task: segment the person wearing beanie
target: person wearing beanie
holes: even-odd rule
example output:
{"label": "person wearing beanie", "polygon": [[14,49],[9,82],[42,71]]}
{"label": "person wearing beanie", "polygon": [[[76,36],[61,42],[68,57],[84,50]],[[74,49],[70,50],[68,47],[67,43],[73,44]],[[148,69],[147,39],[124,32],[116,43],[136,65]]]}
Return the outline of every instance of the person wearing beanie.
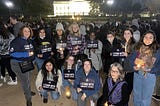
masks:
{"label": "person wearing beanie", "polygon": [[60,30],[64,31],[64,28],[62,23],[57,23],[56,28],[56,32],[58,29],[62,29]]}
{"label": "person wearing beanie", "polygon": [[57,23],[56,28],[55,40],[56,44],[56,55],[55,60],[56,58],[57,68],[60,69],[61,68],[64,62],[65,58],[66,57],[68,52],[67,51],[66,47],[67,43],[65,42],[67,42],[66,37],[64,32],[64,28],[62,24],[61,23]]}

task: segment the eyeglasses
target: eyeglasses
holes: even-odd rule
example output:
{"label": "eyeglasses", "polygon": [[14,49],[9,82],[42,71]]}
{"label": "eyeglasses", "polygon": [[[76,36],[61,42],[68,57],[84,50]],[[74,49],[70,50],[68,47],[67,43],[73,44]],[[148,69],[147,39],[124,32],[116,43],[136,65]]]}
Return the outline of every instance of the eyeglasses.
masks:
{"label": "eyeglasses", "polygon": [[74,61],[74,59],[67,59],[70,61]]}
{"label": "eyeglasses", "polygon": [[111,70],[111,73],[115,73],[118,74],[119,72],[120,71]]}

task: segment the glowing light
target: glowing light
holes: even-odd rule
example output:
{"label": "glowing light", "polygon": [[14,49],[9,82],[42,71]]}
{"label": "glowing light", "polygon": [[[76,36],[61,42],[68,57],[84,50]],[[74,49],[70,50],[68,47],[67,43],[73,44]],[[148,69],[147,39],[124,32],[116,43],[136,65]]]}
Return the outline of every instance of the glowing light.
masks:
{"label": "glowing light", "polygon": [[109,5],[113,5],[114,1],[115,0],[108,0],[107,3]]}
{"label": "glowing light", "polygon": [[59,15],[57,16],[66,15],[72,15],[70,16],[77,15],[88,15],[90,11],[91,7],[90,9],[90,3],[89,1],[81,0],[74,0],[70,1],[66,1],[64,2],[59,1],[55,1],[53,5],[54,5],[54,14],[55,16]]}
{"label": "glowing light", "polygon": [[5,4],[8,8],[12,8],[13,7],[13,3],[10,1],[6,1]]}
{"label": "glowing light", "polygon": [[67,85],[65,94],[68,99],[72,98],[71,97],[71,92],[69,87]]}

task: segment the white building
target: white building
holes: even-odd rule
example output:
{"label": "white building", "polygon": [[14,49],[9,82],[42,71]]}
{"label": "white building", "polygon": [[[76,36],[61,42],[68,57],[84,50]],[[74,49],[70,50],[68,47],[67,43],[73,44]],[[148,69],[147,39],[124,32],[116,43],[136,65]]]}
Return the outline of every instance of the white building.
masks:
{"label": "white building", "polygon": [[78,15],[89,15],[90,9],[90,2],[85,0],[71,0],[69,1],[55,1],[53,2],[54,12],[54,16],[66,16],[71,15],[69,16]]}

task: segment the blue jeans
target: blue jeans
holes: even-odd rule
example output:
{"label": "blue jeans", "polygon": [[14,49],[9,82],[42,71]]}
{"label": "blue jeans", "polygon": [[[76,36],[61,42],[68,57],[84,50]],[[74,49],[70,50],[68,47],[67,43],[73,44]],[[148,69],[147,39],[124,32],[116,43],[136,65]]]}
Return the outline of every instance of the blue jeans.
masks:
{"label": "blue jeans", "polygon": [[37,57],[35,59],[38,71],[40,70],[45,60],[46,59],[41,59]]}
{"label": "blue jeans", "polygon": [[63,78],[63,91],[67,85],[69,87],[71,92],[71,96],[73,100],[77,100],[78,99],[78,95],[72,84],[67,80],[64,80]]}
{"label": "blue jeans", "polygon": [[59,92],[53,91],[51,91],[45,90],[44,89],[40,91],[40,93],[44,99],[45,98],[48,99],[48,92],[50,92],[51,96],[52,99],[57,100],[60,96]]}
{"label": "blue jeans", "polygon": [[141,71],[139,71],[134,73],[133,86],[133,100],[134,106],[150,106],[151,104],[151,99],[154,89],[156,78],[157,77],[153,74],[147,73],[145,77]]}
{"label": "blue jeans", "polygon": [[83,93],[78,93],[78,95],[77,106],[87,106],[87,102],[89,101],[89,103],[91,99],[92,100],[95,102],[97,101],[99,97],[99,93],[98,92],[88,97],[86,97],[84,101],[81,100],[82,94]]}

